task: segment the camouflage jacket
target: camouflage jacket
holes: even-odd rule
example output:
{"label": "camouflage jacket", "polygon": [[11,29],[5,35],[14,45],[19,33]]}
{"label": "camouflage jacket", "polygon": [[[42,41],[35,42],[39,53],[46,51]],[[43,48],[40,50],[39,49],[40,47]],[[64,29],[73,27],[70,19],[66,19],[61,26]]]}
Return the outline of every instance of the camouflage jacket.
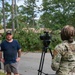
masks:
{"label": "camouflage jacket", "polygon": [[66,41],[64,41],[64,42],[56,46],[54,50],[53,49],[53,53],[54,57],[53,57],[51,66],[53,70],[55,70],[57,75],[69,75],[70,72],[75,72],[75,42],[71,43],[69,43]]}

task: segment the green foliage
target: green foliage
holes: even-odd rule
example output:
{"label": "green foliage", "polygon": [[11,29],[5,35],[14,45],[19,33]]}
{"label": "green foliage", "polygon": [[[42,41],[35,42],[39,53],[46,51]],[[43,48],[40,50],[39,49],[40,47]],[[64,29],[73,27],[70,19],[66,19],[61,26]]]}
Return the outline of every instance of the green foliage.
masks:
{"label": "green foliage", "polygon": [[0,30],[3,28],[1,24],[0,26]]}
{"label": "green foliage", "polygon": [[60,35],[60,31],[58,30],[54,31],[53,31],[51,43],[50,45],[52,50],[54,49],[56,45],[62,42]]}
{"label": "green foliage", "polygon": [[[23,16],[21,18],[20,16],[20,20],[23,22],[23,21],[29,25],[29,27],[35,26],[35,24],[36,24],[34,19],[35,17],[35,10],[37,6],[36,4],[36,0],[24,0],[24,5],[19,6],[19,14]],[[24,12],[24,10],[25,10],[25,11]]]}
{"label": "green foliage", "polygon": [[[25,31],[20,31],[19,33],[15,33],[14,38],[18,40],[22,47],[22,50],[25,51],[34,51],[41,50],[43,46],[43,44],[39,37],[41,37],[39,36],[43,33],[35,33],[32,31],[27,32]],[[50,45],[49,46],[51,47],[52,51],[56,45],[60,43],[61,43],[61,39],[60,36],[59,31],[54,31],[52,35],[52,37]]]}
{"label": "green foliage", "polygon": [[37,34],[31,31],[27,32],[22,30],[18,33],[15,33],[14,36],[14,38],[18,40],[22,47],[22,50],[25,51],[33,51],[40,50],[42,46],[40,42],[39,35],[41,34],[37,33]]}
{"label": "green foliage", "polygon": [[[74,26],[75,22],[75,0],[61,0],[63,1],[57,0],[42,0],[42,3],[39,7],[36,3],[39,1],[35,0],[24,0],[24,5],[18,6],[16,4],[17,9],[15,9],[14,13],[14,15],[17,10],[17,14],[15,18],[16,19],[13,19],[15,24],[15,28],[19,27],[16,25],[19,25],[19,23],[22,24],[22,23],[28,26],[29,27],[36,27],[36,26],[37,24],[35,19],[37,15],[38,17],[39,13],[40,11],[40,13],[43,12],[41,15],[41,16],[38,22],[39,26],[37,26],[37,27],[41,26],[39,27],[44,27],[56,30],[59,29],[61,29],[64,25],[69,24],[73,25],[74,27],[75,25]],[[6,20],[7,28],[12,28],[12,19],[11,15],[12,11],[12,7],[10,3],[10,2],[7,1],[7,0],[4,2],[5,8],[4,7],[5,11],[5,16]],[[0,17],[0,23],[2,23],[3,15],[2,11],[2,7],[0,7],[0,14],[1,12]],[[16,24],[16,22],[18,19],[18,24]],[[11,0],[10,0],[11,2],[13,1]],[[1,3],[2,5],[2,0]]]}
{"label": "green foliage", "polygon": [[61,0],[63,1],[57,0],[43,0],[43,5],[42,3],[43,7],[43,10],[42,8],[43,15],[41,17],[41,23],[44,27],[48,27],[52,29],[56,29],[55,30],[57,29],[56,26],[57,24],[59,26],[58,29],[61,28],[60,29],[65,25],[69,24],[74,25],[75,23],[75,9],[74,11],[75,7],[75,0]]}

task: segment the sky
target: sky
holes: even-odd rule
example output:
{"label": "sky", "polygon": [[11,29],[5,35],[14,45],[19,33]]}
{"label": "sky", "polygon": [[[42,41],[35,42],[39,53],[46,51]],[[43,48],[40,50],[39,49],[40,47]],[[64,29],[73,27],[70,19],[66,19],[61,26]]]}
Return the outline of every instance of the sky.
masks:
{"label": "sky", "polygon": [[[18,6],[23,5],[24,4],[24,0],[17,0],[16,2]],[[42,4],[42,0],[36,0],[38,1],[37,4],[38,6]],[[5,0],[8,1],[11,5],[11,0]],[[0,1],[0,3],[0,8],[2,5]]]}
{"label": "sky", "polygon": [[[19,6],[24,4],[24,0],[20,0],[18,1],[17,2],[18,7]],[[37,0],[37,4],[38,6],[42,4],[42,0]]]}
{"label": "sky", "polygon": [[[25,0],[18,0],[16,1],[18,6],[23,5],[24,1]],[[5,0],[8,2],[11,4],[11,0]],[[0,8],[2,5],[0,1],[0,3]]]}
{"label": "sky", "polygon": [[17,2],[18,7],[19,6],[24,4],[24,0],[20,0],[18,1]]}
{"label": "sky", "polygon": [[[16,2],[17,2],[17,4],[19,6],[24,4],[24,0],[17,0]],[[37,4],[38,6],[42,4],[42,0],[37,0]],[[8,1],[11,4],[11,0],[5,0],[5,1]],[[2,6],[1,2],[0,2],[0,6]],[[1,1],[1,0],[0,0]]]}

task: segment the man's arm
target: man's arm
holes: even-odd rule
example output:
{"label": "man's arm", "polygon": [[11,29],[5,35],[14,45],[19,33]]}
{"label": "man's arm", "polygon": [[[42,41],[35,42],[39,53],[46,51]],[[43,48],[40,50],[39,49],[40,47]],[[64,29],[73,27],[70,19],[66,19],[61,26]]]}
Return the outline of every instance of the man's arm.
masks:
{"label": "man's arm", "polygon": [[2,57],[1,45],[0,43],[0,62]]}
{"label": "man's arm", "polygon": [[20,59],[21,55],[21,49],[19,49],[18,52],[18,56]]}
{"label": "man's arm", "polygon": [[2,51],[0,51],[0,62],[2,58]]}
{"label": "man's arm", "polygon": [[56,46],[54,50],[53,51],[53,55],[51,67],[54,71],[57,71],[58,70],[60,66],[59,67],[61,59],[61,54],[60,50],[62,50],[60,46]]}
{"label": "man's arm", "polygon": [[21,55],[21,49],[19,49],[18,52],[18,58],[16,60],[17,62],[20,61]]}
{"label": "man's arm", "polygon": [[1,42],[0,47],[0,61],[4,63],[5,61],[3,55],[3,46]]}
{"label": "man's arm", "polygon": [[2,55],[2,51],[0,51],[0,70],[1,68],[1,63]]}

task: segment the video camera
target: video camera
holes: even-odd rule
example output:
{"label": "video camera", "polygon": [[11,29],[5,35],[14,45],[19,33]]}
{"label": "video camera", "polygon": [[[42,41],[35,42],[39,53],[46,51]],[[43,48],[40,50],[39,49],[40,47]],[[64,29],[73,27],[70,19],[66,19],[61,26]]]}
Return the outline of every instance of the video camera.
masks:
{"label": "video camera", "polygon": [[42,35],[41,34],[40,39],[44,41],[43,42],[44,47],[48,47],[51,41],[51,35],[49,35],[49,32],[44,31],[44,35]]}

